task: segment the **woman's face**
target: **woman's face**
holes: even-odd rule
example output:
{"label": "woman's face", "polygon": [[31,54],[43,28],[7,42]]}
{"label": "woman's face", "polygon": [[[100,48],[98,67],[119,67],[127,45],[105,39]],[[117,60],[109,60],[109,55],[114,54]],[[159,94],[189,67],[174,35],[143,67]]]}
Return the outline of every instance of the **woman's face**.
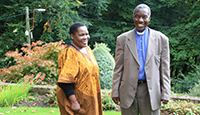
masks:
{"label": "woman's face", "polygon": [[73,34],[71,34],[71,37],[73,41],[73,44],[79,49],[83,48],[84,47],[88,46],[88,42],[90,38],[88,30],[86,26],[81,26],[77,28],[78,31]]}

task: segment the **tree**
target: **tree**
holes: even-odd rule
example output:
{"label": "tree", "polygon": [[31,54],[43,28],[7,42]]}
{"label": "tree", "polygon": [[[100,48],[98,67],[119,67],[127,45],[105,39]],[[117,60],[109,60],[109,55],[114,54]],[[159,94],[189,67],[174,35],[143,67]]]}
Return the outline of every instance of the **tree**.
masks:
{"label": "tree", "polygon": [[[7,67],[8,67],[13,64],[13,60],[9,58],[5,57],[5,53],[9,51],[13,51],[17,50],[20,51],[20,49],[23,45],[23,44],[27,42],[26,38],[25,33],[24,33],[26,29],[25,26],[25,7],[29,7],[30,10],[29,17],[32,18],[33,12],[33,10],[38,8],[42,8],[46,9],[46,12],[41,13],[36,11],[35,15],[34,24],[34,30],[32,30],[33,35],[33,39],[30,40],[32,41],[36,41],[40,40],[44,42],[51,42],[60,41],[61,39],[65,40],[66,43],[69,43],[71,39],[70,38],[68,33],[68,29],[71,24],[77,21],[80,21],[88,23],[87,21],[80,19],[76,10],[73,10],[79,7],[82,3],[77,0],[78,1],[66,0],[56,0],[58,1],[52,0],[14,0],[16,1],[10,0],[2,0],[0,4],[1,9],[0,14],[1,12],[0,21],[0,47],[1,45],[0,52],[0,63],[2,63],[0,67],[0,68]],[[31,29],[32,27],[32,20],[30,20]]]}
{"label": "tree", "polygon": [[167,31],[165,31],[170,37],[171,38],[170,41],[171,59],[171,70],[172,74],[171,75],[178,78],[179,77],[181,77],[180,73],[187,74],[193,70],[192,66],[198,64],[200,60],[199,61],[200,53],[200,42],[198,42],[200,39],[200,34],[199,32],[200,28],[199,23],[200,25],[200,20],[199,16],[198,16],[200,12],[200,8],[199,7],[200,1],[194,0],[186,0],[177,8],[181,11],[178,12],[182,11],[182,15],[178,15],[177,20],[175,24],[177,26],[173,28],[171,28]]}

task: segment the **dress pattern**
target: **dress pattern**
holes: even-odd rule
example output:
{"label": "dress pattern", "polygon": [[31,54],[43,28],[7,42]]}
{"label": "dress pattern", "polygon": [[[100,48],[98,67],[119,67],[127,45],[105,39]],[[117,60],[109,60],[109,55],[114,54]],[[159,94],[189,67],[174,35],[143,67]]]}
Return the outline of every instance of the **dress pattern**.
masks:
{"label": "dress pattern", "polygon": [[[81,107],[81,113],[78,115],[102,115],[102,107],[101,96],[99,78],[99,68],[98,66],[95,58],[92,51],[88,45],[87,48],[87,52],[89,53],[85,54],[79,51],[76,47],[71,44],[72,45],[68,45],[65,49],[61,51],[58,57],[58,61],[59,75],[57,83],[74,83],[74,89],[75,95]],[[61,89],[58,84],[57,89],[57,96],[58,102],[61,110],[63,106],[63,110],[60,111],[65,111],[67,114],[72,115],[76,115],[70,109],[70,103],[68,99],[66,97],[62,89]]]}

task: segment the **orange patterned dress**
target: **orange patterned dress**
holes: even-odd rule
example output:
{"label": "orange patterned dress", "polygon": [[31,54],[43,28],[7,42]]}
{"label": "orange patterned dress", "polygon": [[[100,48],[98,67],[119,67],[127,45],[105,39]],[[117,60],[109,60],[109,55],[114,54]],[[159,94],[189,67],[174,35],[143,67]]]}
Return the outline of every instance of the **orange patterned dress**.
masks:
{"label": "orange patterned dress", "polygon": [[97,64],[96,60],[91,49],[88,47],[86,47],[88,52],[89,53],[85,54],[79,51],[76,47],[71,44],[72,45],[68,45],[65,49],[61,51],[58,57],[59,78],[58,79],[57,83],[74,83],[74,92],[78,102],[79,102],[81,108],[81,112],[79,114],[75,114],[70,108],[70,103],[62,89],[57,84],[57,92],[56,92],[60,110],[63,115],[101,115],[103,114],[102,109],[102,105],[100,88],[99,77],[99,68]]}

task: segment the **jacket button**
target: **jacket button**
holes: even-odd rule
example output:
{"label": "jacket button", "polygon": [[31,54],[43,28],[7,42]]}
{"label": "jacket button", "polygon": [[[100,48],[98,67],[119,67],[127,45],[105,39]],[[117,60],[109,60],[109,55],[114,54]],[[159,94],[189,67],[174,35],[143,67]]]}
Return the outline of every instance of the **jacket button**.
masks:
{"label": "jacket button", "polygon": [[139,66],[137,69],[139,70]]}
{"label": "jacket button", "polygon": [[133,89],[136,90],[136,88]]}

